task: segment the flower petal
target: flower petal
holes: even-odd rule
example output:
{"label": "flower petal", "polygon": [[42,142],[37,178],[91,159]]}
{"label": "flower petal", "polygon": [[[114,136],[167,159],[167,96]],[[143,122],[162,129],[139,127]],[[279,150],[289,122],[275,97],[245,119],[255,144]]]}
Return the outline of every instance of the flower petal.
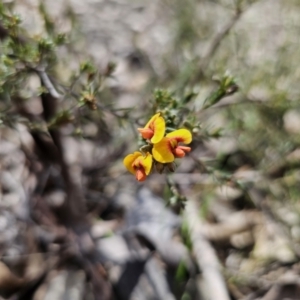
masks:
{"label": "flower petal", "polygon": [[186,146],[180,146],[176,147],[182,149],[185,153],[189,153],[191,150],[191,148]]}
{"label": "flower petal", "polygon": [[149,128],[150,127],[150,123],[151,125],[155,120],[156,119],[159,117],[160,117],[160,113],[158,113],[153,116],[151,118],[147,123],[144,128]]}
{"label": "flower petal", "polygon": [[140,163],[143,167],[145,171],[145,174],[148,175],[149,175],[150,172],[152,168],[152,156],[148,151],[146,155],[147,156],[140,158]]}
{"label": "flower petal", "polygon": [[169,138],[175,139],[178,141],[176,142],[181,142],[185,144],[187,144],[191,143],[192,139],[192,135],[190,131],[186,129],[179,129],[167,134],[166,137]]}
{"label": "flower petal", "polygon": [[173,160],[175,159],[171,149],[170,146],[168,138],[165,137],[159,142],[153,146],[152,153],[155,160],[162,163],[167,163],[175,161]]}
{"label": "flower petal", "polygon": [[159,116],[154,120],[153,125],[154,134],[152,138],[151,137],[151,142],[154,144],[159,143],[157,142],[161,141],[164,136],[165,132],[165,121],[163,117]]}
{"label": "flower petal", "polygon": [[181,148],[177,147],[174,149],[174,153],[175,157],[180,158],[184,157],[185,155],[185,153]]}
{"label": "flower petal", "polygon": [[152,129],[148,128],[138,128],[138,130],[143,138],[146,139],[151,139],[154,135],[154,131]]}
{"label": "flower petal", "polygon": [[128,155],[124,158],[123,163],[127,169],[127,170],[133,174],[137,173],[136,172],[134,168],[133,169],[133,164],[136,159],[140,156],[142,156],[143,155],[139,152],[137,151],[133,153]]}
{"label": "flower petal", "polygon": [[140,182],[145,181],[147,176],[145,173],[145,170],[143,169],[139,169],[137,170],[135,176],[136,174],[136,179]]}

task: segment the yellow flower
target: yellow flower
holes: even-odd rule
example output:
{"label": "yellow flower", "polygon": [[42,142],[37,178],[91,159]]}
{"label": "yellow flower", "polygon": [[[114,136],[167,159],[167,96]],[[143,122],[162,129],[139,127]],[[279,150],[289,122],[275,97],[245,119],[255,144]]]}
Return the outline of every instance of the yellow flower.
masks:
{"label": "yellow flower", "polygon": [[128,171],[135,175],[136,179],[139,181],[144,181],[149,174],[151,170],[152,166],[152,156],[148,151],[145,156],[140,152],[137,152],[137,151],[132,154],[127,155],[124,159],[123,162]]}
{"label": "yellow flower", "polygon": [[154,144],[159,142],[163,137],[165,133],[165,122],[164,118],[160,116],[160,113],[157,113],[151,118],[145,126],[144,128],[138,128],[138,130],[144,139],[149,139]]}
{"label": "yellow flower", "polygon": [[160,142],[154,144],[152,152],[153,156],[155,160],[161,163],[168,163],[173,162],[175,158],[179,158],[184,157],[186,153],[191,151],[191,148],[189,147],[179,145],[179,143],[188,144],[192,141],[192,136],[190,132],[186,129],[180,129],[167,134]]}

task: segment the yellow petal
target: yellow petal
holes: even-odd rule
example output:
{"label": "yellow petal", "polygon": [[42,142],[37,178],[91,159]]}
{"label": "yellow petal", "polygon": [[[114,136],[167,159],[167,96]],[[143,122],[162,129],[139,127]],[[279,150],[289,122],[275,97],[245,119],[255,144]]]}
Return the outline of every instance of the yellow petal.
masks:
{"label": "yellow petal", "polygon": [[147,156],[140,158],[140,162],[141,164],[144,168],[146,175],[150,175],[149,174],[152,168],[152,156],[148,151],[146,155]]}
{"label": "yellow petal", "polygon": [[[154,144],[159,142],[163,137],[165,133],[165,121],[163,117],[162,118],[160,113],[158,113],[151,117],[151,118],[148,122],[143,129],[138,129],[141,134],[142,134],[143,138],[147,139],[151,139],[151,142]],[[153,131],[152,136],[148,134],[149,133],[143,135],[143,134],[147,129],[151,129]]]}
{"label": "yellow petal", "polygon": [[162,163],[166,163],[173,162],[174,160],[174,156],[170,148],[169,142],[168,138],[165,137],[159,142],[153,146],[152,153],[155,160]]}
{"label": "yellow petal", "polygon": [[186,129],[179,129],[167,134],[166,137],[169,138],[175,139],[178,141],[176,142],[181,142],[185,144],[187,144],[191,143],[192,139],[192,135],[190,131]]}
{"label": "yellow petal", "polygon": [[127,170],[133,174],[137,173],[136,172],[133,167],[133,164],[136,159],[140,156],[142,156],[143,155],[139,152],[137,151],[133,153],[128,155],[124,158],[123,163],[127,169]]}
{"label": "yellow petal", "polygon": [[153,123],[153,128],[154,134],[152,138],[151,137],[151,142],[154,144],[159,143],[157,142],[161,141],[164,136],[165,132],[165,121],[163,117],[160,116],[156,118]]}
{"label": "yellow petal", "polygon": [[149,128],[150,124],[154,122],[154,120],[158,118],[159,116],[160,118],[160,113],[158,113],[153,116],[151,118],[145,126],[144,128]]}

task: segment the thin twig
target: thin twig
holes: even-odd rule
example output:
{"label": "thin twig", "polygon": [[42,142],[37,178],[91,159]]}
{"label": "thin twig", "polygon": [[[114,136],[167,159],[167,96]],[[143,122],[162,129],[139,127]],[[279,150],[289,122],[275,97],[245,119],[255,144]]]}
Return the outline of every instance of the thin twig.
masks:
{"label": "thin twig", "polygon": [[0,40],[3,40],[8,37],[11,37],[12,39],[20,44],[24,45],[27,41],[27,40],[24,36],[18,35],[11,35],[10,31],[6,28],[5,27],[1,22],[0,25]]}
{"label": "thin twig", "polygon": [[205,70],[210,62],[215,53],[223,40],[231,30],[240,18],[242,14],[241,10],[237,10],[237,11],[233,17],[225,27],[219,32],[216,35],[212,40],[207,52],[203,57],[201,60],[200,69],[201,70]]}
{"label": "thin twig", "polygon": [[227,25],[219,32],[216,34],[208,48],[207,52],[203,56],[201,59],[201,64],[200,62],[199,70],[196,75],[196,78],[201,77],[202,77],[204,70],[206,69],[214,55],[218,49],[224,39],[229,33],[235,25],[240,19],[244,12],[249,9],[249,8],[254,2],[248,5],[246,9],[242,10],[238,4],[234,15]]}
{"label": "thin twig", "polygon": [[35,70],[39,76],[41,80],[43,85],[48,91],[51,95],[53,97],[57,99],[61,97],[62,97],[62,95],[58,93],[51,81],[48,75],[45,71],[46,70]]}

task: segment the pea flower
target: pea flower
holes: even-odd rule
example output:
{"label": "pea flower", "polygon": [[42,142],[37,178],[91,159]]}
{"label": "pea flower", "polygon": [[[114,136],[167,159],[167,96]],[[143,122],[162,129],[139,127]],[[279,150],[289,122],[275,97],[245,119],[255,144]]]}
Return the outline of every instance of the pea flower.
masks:
{"label": "pea flower", "polygon": [[160,113],[157,113],[151,118],[145,126],[144,128],[138,128],[138,130],[144,139],[148,139],[151,140],[151,143],[155,144],[159,142],[163,137],[165,133],[165,121],[163,117],[161,117]]}
{"label": "pea flower", "polygon": [[123,162],[128,171],[135,175],[136,179],[139,181],[144,181],[149,174],[151,170],[152,166],[152,156],[148,151],[145,156],[140,152],[137,151],[132,154],[127,155],[124,159]]}
{"label": "pea flower", "polygon": [[189,147],[179,145],[179,143],[188,144],[192,141],[192,136],[190,132],[186,129],[179,129],[169,133],[157,143],[153,147],[152,154],[155,160],[161,163],[168,163],[172,162],[177,158],[181,158],[185,156],[185,154],[191,151],[191,148]]}

